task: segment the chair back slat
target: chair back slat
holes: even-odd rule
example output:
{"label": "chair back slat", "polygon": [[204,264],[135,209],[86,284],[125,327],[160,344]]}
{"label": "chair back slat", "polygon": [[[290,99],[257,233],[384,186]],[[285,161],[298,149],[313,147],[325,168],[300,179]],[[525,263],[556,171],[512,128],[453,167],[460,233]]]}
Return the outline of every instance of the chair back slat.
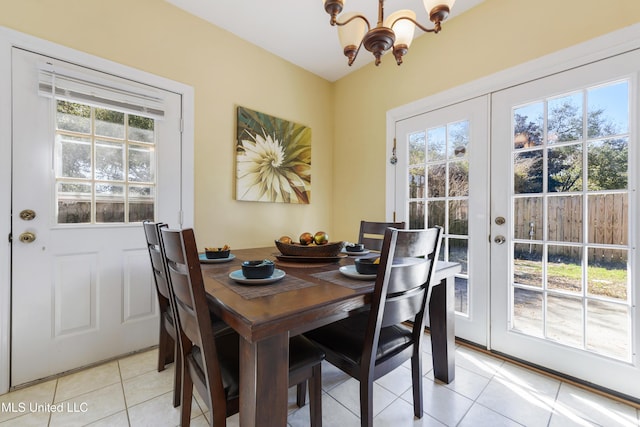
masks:
{"label": "chair back slat", "polygon": [[405,222],[383,222],[361,221],[360,226],[358,242],[363,244],[367,249],[380,251],[382,247],[385,232],[387,228],[391,227],[399,229],[405,229]]}
{"label": "chair back slat", "polygon": [[410,258],[405,257],[394,259],[391,269],[388,287],[386,291],[387,295],[410,291],[411,289],[424,285],[428,279],[430,261],[419,258]]}
{"label": "chair back slat", "polygon": [[386,299],[383,317],[381,327],[385,327],[398,324],[408,320],[414,320],[415,316],[421,311],[426,291],[423,287],[419,287],[411,292],[406,292],[399,295],[393,296]]}

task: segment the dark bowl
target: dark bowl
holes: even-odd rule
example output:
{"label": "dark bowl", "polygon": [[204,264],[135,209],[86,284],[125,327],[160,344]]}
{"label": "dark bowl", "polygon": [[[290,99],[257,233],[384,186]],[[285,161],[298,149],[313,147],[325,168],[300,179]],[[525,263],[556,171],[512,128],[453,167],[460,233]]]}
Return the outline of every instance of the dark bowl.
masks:
{"label": "dark bowl", "polygon": [[242,271],[245,278],[250,279],[262,279],[270,277],[274,274],[275,265],[272,261],[266,260],[254,260],[252,261],[244,261],[242,264]]}
{"label": "dark bowl", "polygon": [[228,258],[230,254],[230,250],[221,250],[221,248],[220,248],[216,251],[205,250],[205,255],[207,259],[213,259]]}
{"label": "dark bowl", "polygon": [[354,260],[356,271],[361,274],[370,275],[375,275],[378,271],[379,263],[373,263],[377,258],[372,257],[370,258],[358,258]]}
{"label": "dark bowl", "polygon": [[345,246],[345,250],[348,252],[362,252],[364,249],[364,245],[362,244],[357,244],[353,243],[355,244],[349,244]]}

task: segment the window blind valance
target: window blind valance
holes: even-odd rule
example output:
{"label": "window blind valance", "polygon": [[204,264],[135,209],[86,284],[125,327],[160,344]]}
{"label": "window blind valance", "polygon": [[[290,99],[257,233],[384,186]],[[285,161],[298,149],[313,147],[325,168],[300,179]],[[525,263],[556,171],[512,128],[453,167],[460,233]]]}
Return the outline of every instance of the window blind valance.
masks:
{"label": "window blind valance", "polygon": [[105,108],[156,119],[162,119],[164,115],[164,100],[160,97],[145,88],[135,86],[135,81],[129,88],[125,85],[65,68],[47,63],[40,66],[39,71],[38,93],[43,96],[86,104],[96,107]]}

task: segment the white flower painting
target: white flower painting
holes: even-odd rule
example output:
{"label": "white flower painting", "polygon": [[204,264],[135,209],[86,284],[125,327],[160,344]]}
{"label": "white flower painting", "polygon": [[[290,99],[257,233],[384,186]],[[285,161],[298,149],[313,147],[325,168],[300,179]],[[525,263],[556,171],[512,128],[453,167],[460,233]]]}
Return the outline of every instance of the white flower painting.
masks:
{"label": "white flower painting", "polygon": [[242,107],[237,108],[237,134],[236,149],[237,157],[236,180],[236,200],[271,202],[309,204],[311,189],[311,128]]}

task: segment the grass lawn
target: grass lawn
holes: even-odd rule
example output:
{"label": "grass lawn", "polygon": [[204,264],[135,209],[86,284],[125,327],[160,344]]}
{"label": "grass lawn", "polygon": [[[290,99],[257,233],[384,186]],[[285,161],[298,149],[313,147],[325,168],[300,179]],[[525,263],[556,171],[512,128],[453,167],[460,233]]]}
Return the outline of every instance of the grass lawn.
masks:
{"label": "grass lawn", "polygon": [[[613,268],[608,268],[597,266],[589,266],[587,270],[589,294],[621,299],[627,299],[627,269]],[[560,289],[576,292],[581,292],[583,282],[581,265],[568,263],[548,263],[547,270],[549,288]],[[542,275],[542,263],[528,260],[516,259],[514,263],[516,283],[540,287]]]}

